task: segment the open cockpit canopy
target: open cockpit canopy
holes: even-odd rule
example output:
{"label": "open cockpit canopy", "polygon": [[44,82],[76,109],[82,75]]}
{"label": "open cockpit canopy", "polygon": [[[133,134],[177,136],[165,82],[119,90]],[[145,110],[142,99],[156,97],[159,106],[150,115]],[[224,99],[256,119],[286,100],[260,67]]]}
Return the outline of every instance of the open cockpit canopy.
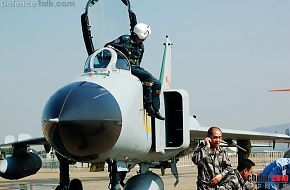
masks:
{"label": "open cockpit canopy", "polygon": [[[104,43],[102,46],[106,43],[114,39],[119,37],[115,35],[121,35],[125,33],[119,34],[121,30],[120,28],[125,26],[127,31],[128,25],[127,27],[128,22],[120,22],[125,17],[123,14],[127,12],[121,9],[124,4],[127,8],[129,18],[130,28],[130,32],[133,31],[134,26],[137,24],[137,19],[135,13],[131,9],[129,0],[123,0],[119,1],[111,0],[104,0],[100,2],[99,0],[89,0],[86,5],[85,12],[81,16],[81,21],[83,36],[87,52],[89,56],[96,51],[94,46],[92,33],[99,33],[96,39],[96,43],[99,42]],[[96,12],[99,14],[93,15],[93,20],[90,21],[95,25],[92,27],[90,26],[89,21],[89,8],[98,3],[100,7]],[[117,11],[122,11],[122,15],[115,16]],[[108,37],[106,36],[110,33],[109,39],[105,39],[107,42],[103,42],[101,41]],[[114,16],[114,19],[118,19],[113,24],[113,18],[110,16]],[[92,32],[92,28],[96,30]],[[116,6],[118,7],[113,7],[113,5]],[[125,32],[128,33],[128,31]]]}

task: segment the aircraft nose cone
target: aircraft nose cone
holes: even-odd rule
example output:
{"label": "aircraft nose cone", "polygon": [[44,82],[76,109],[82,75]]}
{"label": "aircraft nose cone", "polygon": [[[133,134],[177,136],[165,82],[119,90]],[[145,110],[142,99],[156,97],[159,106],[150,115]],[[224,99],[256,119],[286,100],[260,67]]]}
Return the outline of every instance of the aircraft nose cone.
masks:
{"label": "aircraft nose cone", "polygon": [[62,155],[78,161],[88,161],[96,159],[107,152],[114,146],[118,139],[121,131],[122,123],[121,111],[116,100],[110,92],[101,86],[90,82],[75,82],[65,86],[52,95],[45,106],[42,117],[42,126],[44,135],[50,144]]}

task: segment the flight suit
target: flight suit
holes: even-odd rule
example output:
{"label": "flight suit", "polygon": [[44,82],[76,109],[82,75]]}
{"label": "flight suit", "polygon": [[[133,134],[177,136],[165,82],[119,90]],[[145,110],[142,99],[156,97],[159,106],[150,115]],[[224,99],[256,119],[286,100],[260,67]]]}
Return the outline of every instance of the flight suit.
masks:
{"label": "flight suit", "polygon": [[147,105],[151,105],[151,103],[154,110],[159,110],[160,108],[160,101],[159,97],[161,88],[161,83],[150,73],[144,69],[140,67],[140,65],[143,55],[144,51],[144,47],[143,43],[139,45],[136,44],[130,37],[130,35],[123,35],[111,42],[110,42],[105,45],[106,46],[110,45],[119,50],[124,54],[125,54],[129,61],[131,66],[131,73],[139,78],[143,85],[144,102],[145,106]]}
{"label": "flight suit", "polygon": [[[233,177],[235,175],[229,159],[224,148],[220,147],[217,148],[213,151],[209,150],[211,149],[203,144],[195,150],[193,154],[192,160],[194,164],[196,164],[198,168],[197,185],[197,189],[200,190],[211,190],[222,189],[226,190],[233,189],[238,189],[236,188],[232,188],[236,185],[234,183],[230,185],[225,180],[227,179],[228,175],[232,175]],[[210,183],[213,178],[218,174],[222,174],[223,177],[219,184],[215,185],[213,185]],[[226,184],[227,185],[222,185],[222,184]]]}
{"label": "flight suit", "polygon": [[290,158],[278,158],[265,167],[263,171],[260,174],[261,177],[266,177],[268,178],[268,182],[263,182],[259,184],[259,187],[264,188],[266,188],[272,190],[276,190],[280,189],[279,185],[283,185],[283,183],[287,183],[287,182],[283,182],[284,179],[279,179],[282,181],[278,184],[277,182],[272,181],[273,178],[282,176],[285,177],[285,175],[288,179],[288,184],[289,183],[290,167]]}

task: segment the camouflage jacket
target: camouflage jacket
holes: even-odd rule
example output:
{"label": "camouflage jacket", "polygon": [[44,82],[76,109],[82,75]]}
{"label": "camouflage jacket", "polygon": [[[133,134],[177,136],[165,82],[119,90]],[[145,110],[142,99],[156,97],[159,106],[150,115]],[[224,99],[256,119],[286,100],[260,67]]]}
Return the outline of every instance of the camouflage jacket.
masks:
{"label": "camouflage jacket", "polygon": [[240,186],[240,190],[257,190],[257,188],[256,184],[255,184],[251,181],[246,181],[246,183],[240,174],[239,171],[235,169],[234,172],[235,172],[238,179],[239,184]]}
{"label": "camouflage jacket", "polygon": [[196,149],[193,154],[192,160],[194,164],[196,164],[198,168],[197,185],[198,189],[203,190],[208,189],[206,190],[220,189],[219,186],[220,184],[214,186],[209,182],[217,175],[221,173],[223,177],[220,183],[222,183],[222,181],[226,179],[229,174],[234,175],[234,172],[229,159],[224,148],[220,147],[217,148],[213,151],[210,150],[210,148],[204,145],[202,145]]}

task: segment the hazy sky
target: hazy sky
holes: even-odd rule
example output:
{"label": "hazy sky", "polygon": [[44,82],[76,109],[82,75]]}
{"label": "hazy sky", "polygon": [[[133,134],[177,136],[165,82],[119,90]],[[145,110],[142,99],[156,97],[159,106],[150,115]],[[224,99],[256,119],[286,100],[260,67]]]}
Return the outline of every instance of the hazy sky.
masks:
{"label": "hazy sky", "polygon": [[[155,76],[159,76],[165,35],[169,35],[174,44],[172,52],[172,76],[173,88],[181,88],[187,90],[190,96],[190,112],[195,114],[203,126],[218,125],[225,128],[244,129],[253,129],[259,127],[290,122],[290,93],[269,93],[268,89],[290,87],[290,0],[156,0],[131,0],[132,9],[136,12],[138,20],[149,24],[152,29],[152,34],[145,43],[145,53],[142,66],[152,72]],[[16,135],[20,132],[31,133],[34,137],[42,135],[40,117],[45,103],[54,91],[74,79],[83,72],[83,65],[87,56],[82,37],[80,22],[80,16],[84,11],[86,1],[74,0],[55,0],[49,2],[60,3],[74,2],[74,6],[66,7],[51,7],[45,6],[46,0],[40,1],[0,0],[1,33],[0,38],[0,112],[1,124],[0,143],[6,134]],[[119,6],[103,6],[96,8],[97,12],[92,22],[97,22],[95,30],[102,33],[93,39],[99,43],[114,38],[128,28],[126,21],[118,22],[121,16],[127,19],[126,8],[117,0],[105,0],[110,3]],[[20,7],[14,2],[28,2],[25,7]],[[110,29],[112,36],[106,33],[106,28]],[[105,16],[110,15],[110,19]]]}

